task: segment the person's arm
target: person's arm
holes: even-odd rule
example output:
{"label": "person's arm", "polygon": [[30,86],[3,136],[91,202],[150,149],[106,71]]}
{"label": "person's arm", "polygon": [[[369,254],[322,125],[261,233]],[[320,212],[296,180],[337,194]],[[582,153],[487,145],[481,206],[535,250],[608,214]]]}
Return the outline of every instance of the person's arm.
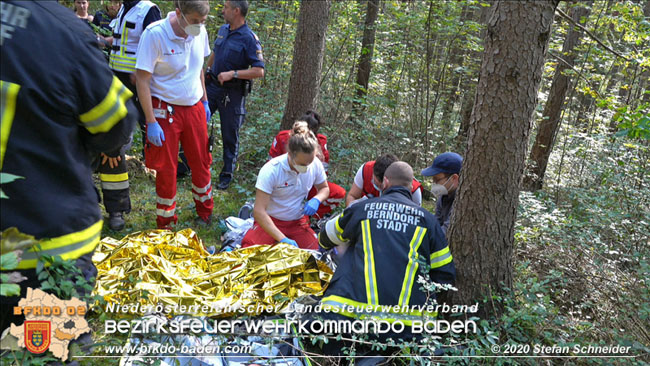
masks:
{"label": "person's arm", "polygon": [[454,282],[456,275],[455,267],[448,243],[442,231],[435,224],[436,228],[429,224],[429,232],[431,252],[430,261],[430,277],[434,282],[442,284],[450,284]]}
{"label": "person's arm", "polygon": [[200,74],[200,79],[203,91],[203,95],[201,99],[201,101],[206,102],[208,101],[207,93],[205,83],[205,79],[204,74],[202,71]]}
{"label": "person's arm", "polygon": [[214,52],[211,52],[210,56],[208,58],[206,65],[207,65],[206,68],[211,68],[212,64],[213,66],[214,58]]}
{"label": "person's arm", "polygon": [[363,197],[364,195],[363,190],[355,183],[354,182],[351,188],[346,197],[346,206],[350,206],[353,202]]}
{"label": "person's arm", "polygon": [[264,75],[264,68],[260,67],[253,67],[248,69],[242,70],[235,70],[227,71],[219,73],[218,79],[221,84],[228,81],[233,80],[234,78],[235,71],[237,71],[238,75],[237,79],[245,79],[250,80],[263,77]]}
{"label": "person's arm", "polygon": [[312,198],[316,198],[321,202],[322,202],[328,198],[330,193],[329,187],[326,180],[323,183],[313,185],[317,188],[317,194]]}
{"label": "person's arm", "polygon": [[273,222],[268,214],[266,210],[270,201],[271,195],[259,189],[256,189],[256,194],[254,207],[253,212],[254,219],[257,224],[268,234],[272,237],[278,242],[287,237],[277,228],[277,226]]}
{"label": "person's arm", "polygon": [[136,69],[136,85],[138,97],[144,113],[147,124],[148,123],[157,122],[154,114],[153,109],[151,98],[150,82],[153,74],[141,69]]}
{"label": "person's arm", "polygon": [[412,198],[413,202],[417,204],[418,206],[422,206],[422,187],[420,186],[419,188],[415,190],[416,191],[412,193]]}

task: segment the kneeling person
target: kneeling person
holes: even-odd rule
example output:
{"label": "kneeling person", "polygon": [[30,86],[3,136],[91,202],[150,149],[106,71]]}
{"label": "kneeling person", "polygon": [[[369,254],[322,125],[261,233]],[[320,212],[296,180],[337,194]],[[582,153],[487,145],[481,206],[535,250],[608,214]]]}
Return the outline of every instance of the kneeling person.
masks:
{"label": "kneeling person", "polygon": [[[452,283],[455,278],[455,268],[447,241],[435,216],[412,201],[413,170],[406,162],[394,162],[384,171],[382,196],[369,199],[347,208],[342,214],[327,222],[326,227],[319,235],[320,245],[325,249],[337,247],[340,257],[340,262],[322,300],[323,308],[331,309],[337,314],[325,313],[320,315],[337,319],[369,317],[373,319],[391,321],[397,319],[409,328],[412,319],[423,315],[409,311],[385,313],[378,312],[364,313],[355,313],[343,310],[371,305],[397,306],[401,309],[412,309],[412,305],[423,305],[436,294],[427,294],[417,280],[419,275],[428,275],[432,281],[442,284]],[[405,338],[414,336],[407,331],[393,336]],[[388,220],[394,225],[385,225]]]}
{"label": "kneeling person", "polygon": [[[306,249],[318,249],[318,243],[316,235],[310,227],[307,215],[315,213],[321,203],[329,197],[329,191],[325,171],[321,162],[316,157],[316,152],[319,146],[318,141],[304,121],[294,123],[292,135],[288,143],[288,153],[279,156],[268,161],[259,172],[256,185],[256,196],[254,210],[255,223],[242,239],[242,247],[258,244],[273,244],[280,242],[291,244]],[[318,190],[316,195],[304,204],[312,185]]]}

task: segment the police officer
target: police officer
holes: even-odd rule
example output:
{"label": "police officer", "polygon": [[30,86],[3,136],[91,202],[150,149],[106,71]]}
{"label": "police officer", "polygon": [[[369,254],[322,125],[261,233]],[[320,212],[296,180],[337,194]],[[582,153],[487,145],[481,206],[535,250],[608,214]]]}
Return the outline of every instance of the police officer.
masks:
{"label": "police officer", "polygon": [[[113,42],[109,60],[109,66],[120,80],[133,94],[137,94],[135,84],[135,73],[136,53],[141,34],[149,24],[161,19],[160,9],[153,3],[147,0],[125,0],[118,12],[113,27]],[[124,145],[118,159],[111,161],[102,156],[102,163],[99,168],[99,173],[106,211],[109,215],[109,227],[113,230],[122,230],[125,225],[123,214],[130,212],[131,208],[129,193],[129,183],[125,153],[128,147]],[[145,119],[140,104],[136,103],[138,110],[138,121],[143,132]]]}
{"label": "police officer", "polygon": [[350,306],[354,308],[376,305],[397,305],[401,308],[425,304],[428,298],[436,294],[425,294],[417,280],[418,275],[428,272],[430,279],[436,283],[449,284],[455,279],[455,268],[447,242],[435,217],[429,212],[415,204],[411,198],[411,188],[413,180],[413,170],[406,162],[395,162],[384,171],[382,196],[369,199],[347,208],[342,214],[327,222],[324,230],[319,235],[320,246],[327,250],[336,247],[342,257],[322,300],[323,307],[333,309],[342,317],[361,318],[365,316],[374,316],[387,321],[399,319],[408,327],[411,318],[423,316],[408,311],[357,313],[344,310]]}
{"label": "police officer", "polygon": [[[35,269],[40,255],[60,256],[65,260],[74,260],[87,279],[97,274],[90,257],[100,239],[102,219],[92,178],[91,158],[103,150],[109,158],[116,158],[120,147],[128,141],[135,122],[133,103],[128,99],[133,95],[109,69],[101,52],[97,49],[95,36],[90,28],[77,20],[74,14],[64,7],[52,1],[2,1],[2,24],[0,70],[2,133],[0,149],[0,171],[24,178],[2,185],[2,189],[9,198],[3,199],[0,208],[0,230],[15,227],[20,231],[39,239],[40,248],[33,248],[23,253],[17,269],[28,279],[20,284],[24,295],[27,287],[40,288]],[[1,315],[3,319],[0,329],[5,328],[19,297],[3,298]],[[43,60],[47,60],[49,68],[32,67]]]}
{"label": "police officer", "polygon": [[213,51],[208,60],[208,79],[206,85],[211,113],[218,109],[221,123],[224,165],[221,171],[217,188],[221,190],[227,189],[231,182],[238,154],[239,142],[239,129],[244,120],[245,114],[245,99],[250,83],[245,81],[264,77],[264,64],[261,45],[258,38],[248,26],[245,19],[248,9],[248,1],[226,0],[222,12],[226,24],[219,29]]}

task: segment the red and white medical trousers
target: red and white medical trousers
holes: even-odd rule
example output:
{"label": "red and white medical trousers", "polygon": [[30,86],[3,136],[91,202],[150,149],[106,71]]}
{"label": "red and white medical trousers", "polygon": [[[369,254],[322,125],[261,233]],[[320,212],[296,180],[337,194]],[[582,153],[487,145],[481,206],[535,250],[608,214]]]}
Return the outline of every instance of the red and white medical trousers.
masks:
{"label": "red and white medical trousers", "polygon": [[168,104],[154,97],[152,101],[155,117],[163,131],[165,139],[160,147],[154,145],[147,141],[145,145],[145,158],[147,167],[156,170],[157,217],[156,221],[158,228],[169,228],[171,223],[177,223],[176,206],[176,196],[177,168],[179,141],[182,145],[191,171],[192,192],[198,216],[206,220],[211,215],[214,205],[212,195],[210,166],[212,158],[208,150],[208,140],[205,110],[200,101],[192,106],[180,106]]}

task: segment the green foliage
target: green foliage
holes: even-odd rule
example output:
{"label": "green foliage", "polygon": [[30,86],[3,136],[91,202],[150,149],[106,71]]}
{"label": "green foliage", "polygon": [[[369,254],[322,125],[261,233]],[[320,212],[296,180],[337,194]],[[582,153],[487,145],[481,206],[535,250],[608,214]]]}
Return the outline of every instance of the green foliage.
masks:
{"label": "green foliage", "polygon": [[618,127],[620,130],[617,134],[617,136],[626,136],[632,139],[643,139],[650,140],[650,116],[647,111],[650,110],[650,104],[639,105],[634,111],[628,111],[629,107],[627,105],[619,107],[616,113],[613,117],[614,121],[618,122]]}
{"label": "green foliage", "polygon": [[[1,172],[0,173],[0,184],[5,184],[10,183],[18,179],[23,179],[23,177],[17,176],[12,174]],[[0,199],[5,199],[9,198],[0,188]]]}

